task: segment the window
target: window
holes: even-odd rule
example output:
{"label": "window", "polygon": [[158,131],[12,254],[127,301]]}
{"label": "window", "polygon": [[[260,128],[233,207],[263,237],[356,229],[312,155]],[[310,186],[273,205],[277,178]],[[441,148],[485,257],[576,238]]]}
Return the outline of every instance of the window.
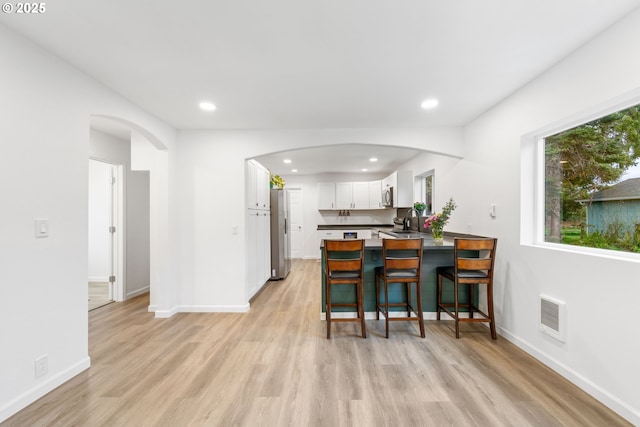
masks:
{"label": "window", "polygon": [[433,206],[434,178],[435,170],[432,170],[415,176],[414,185],[414,191],[415,201],[424,202],[426,206],[425,213],[426,216],[433,214]]}
{"label": "window", "polygon": [[424,189],[426,208],[426,214],[429,215],[433,214],[433,205],[432,207],[433,199],[433,173],[432,173],[424,177]]}
{"label": "window", "polygon": [[563,244],[640,253],[640,169],[637,165],[640,157],[640,104],[610,114],[544,138],[544,241]]}

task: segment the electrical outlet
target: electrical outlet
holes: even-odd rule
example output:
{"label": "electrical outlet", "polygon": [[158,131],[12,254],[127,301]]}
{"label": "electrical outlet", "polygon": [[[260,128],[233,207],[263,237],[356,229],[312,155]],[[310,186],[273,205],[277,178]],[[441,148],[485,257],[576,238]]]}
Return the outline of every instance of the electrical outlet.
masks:
{"label": "electrical outlet", "polygon": [[45,354],[35,360],[35,378],[38,378],[44,375],[48,372],[48,355]]}

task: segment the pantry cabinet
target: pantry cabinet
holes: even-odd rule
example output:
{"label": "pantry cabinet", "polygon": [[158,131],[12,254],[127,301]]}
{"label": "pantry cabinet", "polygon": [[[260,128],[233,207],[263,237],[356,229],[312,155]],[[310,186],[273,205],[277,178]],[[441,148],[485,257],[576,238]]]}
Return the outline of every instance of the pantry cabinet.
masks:
{"label": "pantry cabinet", "polygon": [[246,186],[247,190],[247,205],[248,209],[255,209],[270,210],[270,173],[268,169],[253,159],[247,162]]}
{"label": "pantry cabinet", "polygon": [[247,203],[246,222],[247,264],[249,266],[246,281],[247,292],[250,298],[270,279],[271,275],[270,202],[270,171],[254,160],[248,160],[246,167],[246,183]]}

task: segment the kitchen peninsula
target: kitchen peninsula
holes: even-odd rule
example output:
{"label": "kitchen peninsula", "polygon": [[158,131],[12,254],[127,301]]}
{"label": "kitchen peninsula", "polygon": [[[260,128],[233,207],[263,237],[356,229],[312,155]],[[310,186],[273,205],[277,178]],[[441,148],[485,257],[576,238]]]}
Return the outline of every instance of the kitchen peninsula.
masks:
{"label": "kitchen peninsula", "polygon": [[[383,238],[413,238],[422,237],[424,242],[421,282],[423,312],[436,312],[436,268],[440,266],[453,265],[453,237],[480,237],[475,236],[445,233],[444,243],[434,243],[430,233],[408,232],[398,232],[386,227],[382,228],[368,227],[373,230],[372,237],[378,234],[379,238],[365,238],[364,295],[364,306],[365,312],[375,312],[376,299],[375,294],[375,268],[383,265],[382,252]],[[344,286],[332,290],[332,301],[337,302],[349,302],[354,300],[355,292],[353,286]],[[322,312],[325,312],[325,292],[324,269],[325,262],[323,250],[322,255],[322,281]],[[394,286],[390,292],[389,297],[390,301],[396,300],[398,295],[401,290],[402,286]],[[448,285],[443,291],[443,298],[447,300],[453,299],[453,292]],[[467,302],[467,295],[460,293],[460,303]],[[342,311],[354,311],[344,307]],[[323,249],[323,239],[319,244]],[[340,311],[338,308],[333,311]]]}

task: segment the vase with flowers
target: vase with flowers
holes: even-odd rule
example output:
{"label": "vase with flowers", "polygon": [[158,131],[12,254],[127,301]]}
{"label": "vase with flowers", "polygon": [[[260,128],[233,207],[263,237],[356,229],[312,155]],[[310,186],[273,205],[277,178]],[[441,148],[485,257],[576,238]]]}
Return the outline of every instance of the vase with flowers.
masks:
{"label": "vase with flowers", "polygon": [[451,197],[445,205],[440,213],[437,213],[426,218],[424,225],[425,229],[430,227],[433,237],[434,243],[443,243],[443,231],[444,227],[448,222],[453,211],[457,206]]}
{"label": "vase with flowers", "polygon": [[281,189],[283,188],[285,184],[285,180],[281,177],[278,175],[274,175],[272,174],[270,178],[270,188],[276,188]]}

